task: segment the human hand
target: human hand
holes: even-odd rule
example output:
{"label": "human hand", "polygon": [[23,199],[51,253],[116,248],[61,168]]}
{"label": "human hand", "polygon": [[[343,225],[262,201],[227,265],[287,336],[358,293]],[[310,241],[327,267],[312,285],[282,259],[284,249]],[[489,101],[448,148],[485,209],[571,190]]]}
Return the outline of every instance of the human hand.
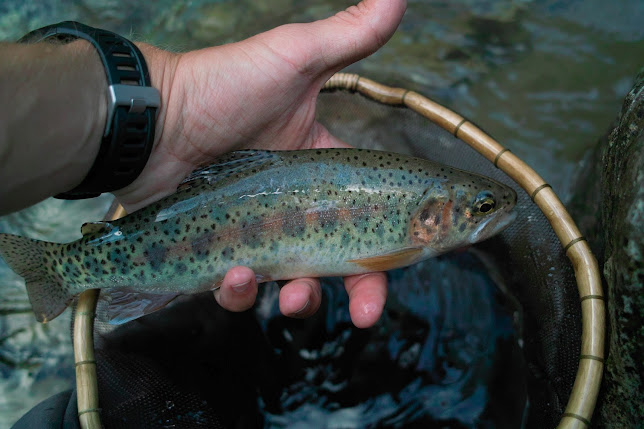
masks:
{"label": "human hand", "polygon": [[[140,45],[148,63],[153,84],[160,89],[163,106],[160,110],[154,148],[145,169],[137,180],[127,187],[115,193],[128,211],[133,211],[175,191],[177,186],[192,170],[226,152],[246,148],[257,148],[283,150],[349,146],[333,136],[314,119],[317,95],[324,84],[335,72],[374,52],[390,38],[402,18],[406,0],[365,0],[327,19],[306,24],[288,24],[236,43],[180,54],[172,54],[144,45]],[[372,326],[381,315],[386,297],[386,280],[383,272],[345,278],[345,286],[350,298],[350,312],[354,324],[359,327]],[[215,296],[222,306],[234,312],[251,308],[257,293],[257,285],[253,271],[244,267],[235,267],[228,272]],[[295,317],[308,317],[318,309],[321,299],[320,283],[315,277],[292,280],[280,291],[280,309],[283,314]]]}

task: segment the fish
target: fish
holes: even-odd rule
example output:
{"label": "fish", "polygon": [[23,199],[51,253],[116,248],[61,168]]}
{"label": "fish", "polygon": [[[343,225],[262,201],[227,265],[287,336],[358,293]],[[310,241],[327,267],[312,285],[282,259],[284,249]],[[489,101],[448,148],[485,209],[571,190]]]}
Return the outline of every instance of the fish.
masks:
{"label": "fish", "polygon": [[364,149],[339,148],[284,151],[243,150],[223,155],[212,164],[194,171],[179,185],[175,193],[115,221],[86,223],[81,226],[82,239],[68,243],[52,243],[4,233],[0,234],[0,255],[15,272],[24,278],[31,305],[37,320],[46,323],[61,314],[77,294],[89,289],[101,289],[101,296],[108,301],[109,323],[121,324],[162,308],[179,295],[192,294],[216,289],[229,269],[238,265],[251,267],[260,282],[309,277],[344,276],[400,268],[486,239],[505,229],[515,217],[516,192],[510,187],[489,178],[428,160],[396,153]]}

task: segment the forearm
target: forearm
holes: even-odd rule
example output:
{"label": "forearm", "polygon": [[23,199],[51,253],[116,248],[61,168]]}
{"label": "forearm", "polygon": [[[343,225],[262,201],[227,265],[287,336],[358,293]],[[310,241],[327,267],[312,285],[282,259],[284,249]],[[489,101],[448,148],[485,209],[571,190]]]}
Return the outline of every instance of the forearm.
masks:
{"label": "forearm", "polygon": [[41,43],[31,45],[13,44],[0,44],[0,98],[3,102],[0,107],[0,215],[25,207],[49,196],[72,189],[81,182],[91,167],[99,148],[106,121],[107,100],[105,72],[96,51],[87,41],[78,41],[65,45]]}

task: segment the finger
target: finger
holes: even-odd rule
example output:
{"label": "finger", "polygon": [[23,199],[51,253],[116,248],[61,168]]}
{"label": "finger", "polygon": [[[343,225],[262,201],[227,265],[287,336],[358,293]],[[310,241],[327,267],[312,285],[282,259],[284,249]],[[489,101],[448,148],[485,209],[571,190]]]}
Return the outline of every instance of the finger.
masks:
{"label": "finger", "polygon": [[319,280],[314,278],[302,278],[291,281],[281,288],[279,298],[279,306],[281,313],[289,317],[304,318],[311,316],[318,310],[321,303],[321,288]]}
{"label": "finger", "polygon": [[366,328],[374,325],[378,320],[382,314],[386,300],[387,294],[387,286],[385,273],[381,272],[376,272],[362,275],[345,277],[345,287],[349,297],[349,309],[352,321],[357,328]]}
{"label": "finger", "polygon": [[326,19],[307,24],[293,24],[282,26],[261,35],[261,40],[271,46],[289,46],[289,49],[278,53],[303,74],[316,76],[321,75],[329,76],[335,72],[373,53],[388,41],[401,21],[406,7],[406,0],[364,0],[359,3]]}
{"label": "finger", "polygon": [[238,266],[232,268],[227,272],[218,289],[214,291],[215,298],[222,307],[228,310],[237,312],[244,311],[252,307],[255,301],[257,295],[258,287],[255,275],[253,271],[246,267]]}

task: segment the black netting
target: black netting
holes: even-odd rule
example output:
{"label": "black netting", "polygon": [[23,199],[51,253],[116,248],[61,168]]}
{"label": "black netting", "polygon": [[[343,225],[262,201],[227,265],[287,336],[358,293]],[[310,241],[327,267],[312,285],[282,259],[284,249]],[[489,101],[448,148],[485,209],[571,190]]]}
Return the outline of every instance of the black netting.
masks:
{"label": "black netting", "polygon": [[[276,309],[277,285],[262,286],[255,310],[233,315],[218,308],[211,294],[183,298],[168,308],[117,328],[96,323],[101,414],[106,427],[290,427],[296,422],[305,427],[517,427],[526,422],[528,427],[555,427],[567,402],[577,368],[580,343],[580,307],[572,269],[546,219],[525,193],[515,186],[519,194],[518,219],[506,232],[466,253],[450,254],[389,274],[390,294],[383,319],[371,330],[359,330],[350,325],[347,297],[337,280],[325,281],[323,306],[316,316],[305,321],[283,318]],[[396,151],[424,157],[489,176],[512,185],[507,177],[465,144],[409,110],[379,105],[356,95],[335,93],[321,95],[318,118],[337,136],[355,146]]]}

